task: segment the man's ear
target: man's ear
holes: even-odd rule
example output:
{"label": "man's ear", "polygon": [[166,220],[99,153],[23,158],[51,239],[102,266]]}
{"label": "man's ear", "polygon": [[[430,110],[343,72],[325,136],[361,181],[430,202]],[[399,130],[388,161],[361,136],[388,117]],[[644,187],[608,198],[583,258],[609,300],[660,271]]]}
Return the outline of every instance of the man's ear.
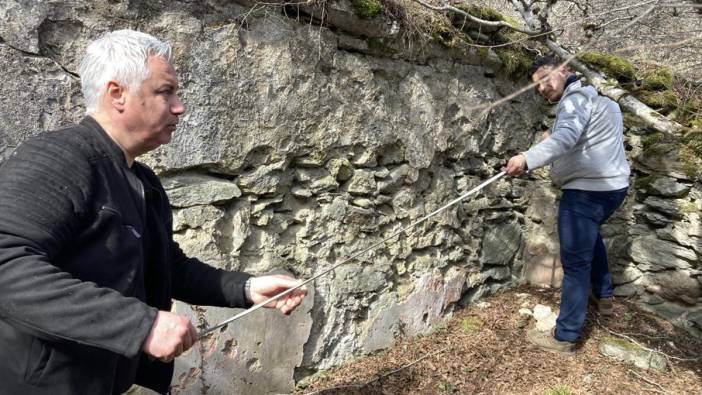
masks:
{"label": "man's ear", "polygon": [[106,99],[111,107],[112,107],[118,111],[123,112],[126,101],[126,95],[127,93],[125,88],[117,82],[110,80],[107,84],[106,95]]}

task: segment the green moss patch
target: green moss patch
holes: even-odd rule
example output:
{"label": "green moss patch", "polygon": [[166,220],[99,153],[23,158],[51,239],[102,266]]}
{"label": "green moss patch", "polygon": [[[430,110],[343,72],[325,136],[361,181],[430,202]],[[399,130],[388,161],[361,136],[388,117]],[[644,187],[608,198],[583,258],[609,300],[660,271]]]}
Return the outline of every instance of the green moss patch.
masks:
{"label": "green moss patch", "polygon": [[477,18],[487,21],[508,21],[502,14],[495,10],[491,8],[487,7],[482,7],[472,4],[464,3],[453,5],[457,8]]}
{"label": "green moss patch", "polygon": [[681,206],[679,210],[681,214],[689,214],[694,213],[698,211],[698,207],[697,206],[694,202],[690,202],[688,201]]}
{"label": "green moss patch", "polygon": [[702,129],[702,97],[694,97],[686,100],[680,105],[678,109],[680,112],[681,118],[681,122],[685,123],[688,127]]}
{"label": "green moss patch", "polygon": [[454,49],[466,47],[464,44],[468,43],[472,43],[472,40],[464,33],[457,29],[445,20],[443,19],[436,19],[433,24],[433,28],[432,33],[433,39],[445,47],[450,49]]}
{"label": "green moss patch", "polygon": [[622,83],[632,82],[635,78],[635,69],[629,62],[622,58],[612,55],[596,52],[587,52],[580,55],[578,58],[594,67],[607,75],[616,79]]}
{"label": "green moss patch", "polygon": [[685,134],[682,138],[682,142],[689,148],[695,152],[698,156],[702,157],[702,130],[691,130]]}
{"label": "green moss patch", "polygon": [[[514,80],[524,78],[534,59],[533,53],[528,50],[525,43],[520,41],[526,35],[501,26],[484,26],[470,20],[462,15],[455,13],[450,15],[451,23],[454,28],[463,33],[458,42],[472,44],[473,40],[482,45],[499,45],[492,50],[499,57],[502,68],[501,73]],[[484,7],[466,2],[452,5],[477,19],[492,22],[502,22],[514,26],[520,26],[519,22],[489,7]],[[443,27],[438,26],[438,35],[437,40],[444,45],[451,48],[457,47],[455,38],[445,33]],[[477,53],[480,57],[488,58],[488,48],[478,48]]]}
{"label": "green moss patch", "polygon": [[642,82],[642,88],[651,91],[656,91],[673,90],[673,75],[668,67],[656,67],[641,71],[639,74]]}
{"label": "green moss patch", "polygon": [[376,16],[380,14],[383,10],[383,5],[379,1],[375,0],[351,0],[351,3],[357,15],[362,18],[371,18]]}
{"label": "green moss patch", "polygon": [[569,386],[565,385],[560,385],[547,389],[544,393],[544,395],[572,395],[573,393],[572,389]]}
{"label": "green moss patch", "polygon": [[602,338],[602,342],[611,344],[619,347],[626,350],[633,351],[638,351],[643,349],[635,344],[626,340],[619,338],[610,336],[606,336]]}
{"label": "green moss patch", "polygon": [[[665,135],[661,133],[656,133],[649,135],[642,139],[642,145],[644,150],[642,156],[648,158],[653,158],[660,161],[664,160],[676,162],[668,164],[672,166],[676,163],[680,164],[678,168],[692,180],[702,177],[702,130],[692,129],[681,137]],[[653,181],[652,177],[639,177],[635,182],[636,189],[645,189]]]}
{"label": "green moss patch", "polygon": [[702,96],[696,88],[693,82],[675,76],[667,66],[646,66],[638,71],[637,76],[641,81],[638,91],[633,92],[634,96],[650,107],[664,115],[669,119],[688,127],[697,128],[702,128]]}
{"label": "green moss patch", "polygon": [[702,178],[702,159],[697,151],[687,146],[682,146],[679,152],[679,158],[682,164],[682,168],[685,174],[692,179]]}
{"label": "green moss patch", "polygon": [[646,136],[642,139],[642,145],[644,149],[645,150],[662,141],[663,139],[663,133],[658,132],[656,133],[652,133]]}
{"label": "green moss patch", "polygon": [[647,176],[643,176],[637,177],[636,178],[634,182],[634,187],[637,189],[648,189],[648,188],[653,181],[655,181],[655,177],[651,175]]}
{"label": "green moss patch", "polygon": [[666,113],[675,109],[678,104],[678,98],[675,93],[669,90],[664,91],[640,91],[635,94],[637,98],[650,107],[661,110],[662,112]]}
{"label": "green moss patch", "polygon": [[502,62],[505,73],[512,79],[517,80],[524,77],[533,63],[533,59],[526,51],[521,48],[514,48],[506,47],[504,48],[495,48],[495,52]]}
{"label": "green moss patch", "polygon": [[467,332],[470,333],[476,332],[480,330],[483,324],[477,317],[470,316],[463,319],[460,324],[461,328]]}

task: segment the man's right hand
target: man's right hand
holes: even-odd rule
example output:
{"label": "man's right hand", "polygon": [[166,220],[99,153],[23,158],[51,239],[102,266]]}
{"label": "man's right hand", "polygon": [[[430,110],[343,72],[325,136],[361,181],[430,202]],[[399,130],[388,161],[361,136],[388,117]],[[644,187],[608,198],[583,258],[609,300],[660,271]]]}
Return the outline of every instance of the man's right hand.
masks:
{"label": "man's right hand", "polygon": [[527,164],[526,159],[523,154],[518,154],[509,159],[508,163],[503,169],[508,175],[513,176],[518,176],[524,173]]}
{"label": "man's right hand", "polygon": [[142,351],[151,356],[164,362],[170,362],[187,350],[197,341],[197,332],[190,320],[187,316],[179,315],[165,311],[158,311],[157,316],[147,337],[142,347]]}

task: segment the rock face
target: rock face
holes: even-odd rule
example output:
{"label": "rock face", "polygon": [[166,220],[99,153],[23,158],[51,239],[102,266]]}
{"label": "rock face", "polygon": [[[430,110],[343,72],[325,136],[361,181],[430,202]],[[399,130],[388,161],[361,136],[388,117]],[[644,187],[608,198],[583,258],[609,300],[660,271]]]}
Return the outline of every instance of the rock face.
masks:
{"label": "rock face", "polygon": [[[259,274],[284,270],[305,279],[398,231],[494,174],[510,154],[528,147],[546,112],[530,92],[484,114],[484,106],[514,90],[517,84],[501,76],[496,62],[469,50],[459,56],[434,43],[414,50],[402,46],[397,25],[378,16],[374,22],[357,18],[346,1],[327,2],[328,25],[321,26],[314,7],[297,9],[214,0],[153,2],[143,0],[82,2],[70,0],[32,3],[10,0],[0,3],[0,47],[0,66],[5,77],[0,84],[0,161],[27,137],[80,119],[84,111],[77,72],[80,56],[88,41],[108,30],[137,26],[172,43],[183,99],[187,108],[172,142],[140,158],[161,175],[174,209],[174,236],[186,252],[216,266]],[[550,254],[557,253],[554,206],[558,195],[542,172],[536,171],[526,179],[502,179],[475,197],[390,240],[318,280],[304,305],[289,318],[264,310],[235,323],[177,361],[173,387],[176,393],[289,393],[295,382],[318,370],[336,366],[353,357],[390,346],[401,337],[424,333],[458,306],[514,284],[521,277],[525,245],[542,243]],[[622,289],[629,287],[630,295],[645,295],[676,282],[684,297],[670,303],[699,303],[700,184],[676,170],[648,183],[642,199],[631,201],[604,230]],[[203,329],[235,313],[231,310],[180,305],[175,309],[191,316]],[[688,317],[700,327],[699,313]]]}
{"label": "rock face", "polygon": [[639,301],[645,308],[662,316],[696,336],[702,336],[699,315],[702,310],[702,274],[700,263],[700,235],[702,228],[700,221],[700,210],[702,203],[702,188],[698,164],[699,154],[689,155],[694,147],[681,143],[657,142],[642,144],[633,132],[628,140],[633,149],[631,158],[635,166],[635,178],[630,189],[631,196],[609,225],[605,225],[606,233],[611,236],[608,245],[610,251],[615,289],[615,295],[629,297]]}
{"label": "rock face", "polygon": [[599,346],[599,351],[604,355],[635,366],[642,369],[649,370],[649,369],[661,371],[665,371],[667,366],[666,356],[650,351],[645,350],[633,343],[617,338],[609,337],[605,337]]}

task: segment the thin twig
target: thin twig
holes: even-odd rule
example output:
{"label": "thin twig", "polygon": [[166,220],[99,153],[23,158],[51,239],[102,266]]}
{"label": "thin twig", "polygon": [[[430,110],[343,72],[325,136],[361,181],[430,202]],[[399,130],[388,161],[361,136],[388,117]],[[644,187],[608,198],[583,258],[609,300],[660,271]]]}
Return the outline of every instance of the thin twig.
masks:
{"label": "thin twig", "polygon": [[686,362],[693,361],[698,361],[702,358],[682,358],[671,356],[661,351],[656,350],[648,348],[644,346],[633,338],[624,334],[614,331],[602,324],[597,317],[595,320],[598,325],[607,331],[611,334],[622,338],[627,340],[631,342],[642,349],[650,352],[660,354],[668,359]]}
{"label": "thin twig", "polygon": [[674,49],[681,47],[690,42],[696,43],[702,40],[702,38],[693,36],[676,42],[671,43],[655,44],[650,44],[631,46],[617,49],[612,52],[619,53],[633,50],[642,49],[667,48]]}
{"label": "thin twig", "polygon": [[496,48],[509,46],[521,43],[525,41],[534,40],[532,39],[536,38],[549,35],[563,30],[559,29],[557,30],[552,30],[538,34],[530,36],[526,36],[517,40],[516,40],[501,44],[487,45],[476,44],[470,43],[465,43],[463,44],[470,47],[485,48]]}
{"label": "thin twig", "polygon": [[380,380],[412,366],[420,362],[425,359],[429,358],[444,352],[451,348],[451,346],[446,346],[430,354],[427,354],[412,362],[399,368],[387,373],[380,376],[366,383],[367,386],[372,383]]}
{"label": "thin twig", "polygon": [[351,388],[360,389],[401,371],[410,367],[420,362],[425,359],[435,356],[448,350],[452,347],[450,346],[446,346],[430,354],[426,354],[414,361],[389,372],[381,375],[373,379],[363,383],[342,385],[323,389],[308,393],[304,395],[314,395],[329,391]]}
{"label": "thin twig", "polygon": [[359,383],[361,384],[353,384],[343,385],[332,387],[327,388],[304,394],[305,395],[315,395],[330,391],[353,388],[356,389],[364,388],[362,387],[366,384],[362,383]]}
{"label": "thin twig", "polygon": [[664,394],[666,395],[669,394],[661,385],[655,382],[636,372],[628,368],[628,372],[636,376],[647,383],[658,388],[659,390],[653,389],[651,390],[657,393]]}
{"label": "thin twig", "polygon": [[670,338],[669,336],[660,336],[650,335],[638,333],[623,333],[623,335],[631,336],[634,335],[647,338],[647,339],[660,340],[666,340]]}
{"label": "thin twig", "polygon": [[435,6],[420,0],[413,0],[427,8],[436,11],[451,11],[460,14],[474,22],[484,26],[497,27],[506,27],[519,32],[529,35],[537,35],[543,32],[521,28],[520,26],[515,26],[503,21],[489,21],[478,18],[458,8],[449,5],[439,6]]}

